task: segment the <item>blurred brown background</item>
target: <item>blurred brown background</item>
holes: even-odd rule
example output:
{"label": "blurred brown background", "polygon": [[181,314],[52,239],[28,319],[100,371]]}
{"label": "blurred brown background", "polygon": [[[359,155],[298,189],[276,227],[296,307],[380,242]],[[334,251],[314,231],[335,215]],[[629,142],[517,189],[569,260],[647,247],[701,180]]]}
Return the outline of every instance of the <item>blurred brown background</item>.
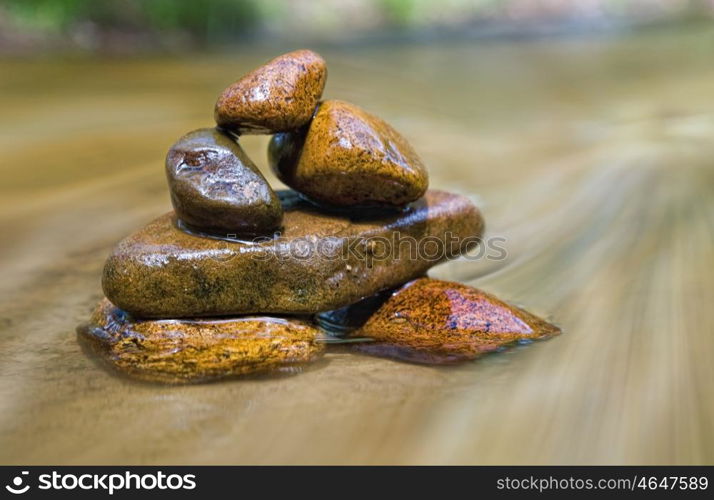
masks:
{"label": "blurred brown background", "polygon": [[[672,0],[448,0],[250,1],[0,0],[0,232],[0,463],[543,463],[652,464],[714,462],[714,315],[714,57],[713,1]],[[431,275],[479,286],[561,324],[566,334],[549,341],[518,348],[457,367],[433,368],[336,352],[302,375],[177,388],[138,384],[112,376],[80,351],[74,331],[102,295],[99,280],[104,257],[120,238],[171,208],[162,167],[165,150],[183,132],[212,124],[212,107],[219,92],[244,72],[281,52],[302,47],[317,49],[329,62],[326,97],[350,100],[389,121],[407,136],[430,168],[432,187],[469,194],[484,211],[490,236],[503,236],[509,257],[504,261],[454,261],[434,269]],[[275,186],[280,184],[265,168],[267,137],[253,136],[241,141]]]}

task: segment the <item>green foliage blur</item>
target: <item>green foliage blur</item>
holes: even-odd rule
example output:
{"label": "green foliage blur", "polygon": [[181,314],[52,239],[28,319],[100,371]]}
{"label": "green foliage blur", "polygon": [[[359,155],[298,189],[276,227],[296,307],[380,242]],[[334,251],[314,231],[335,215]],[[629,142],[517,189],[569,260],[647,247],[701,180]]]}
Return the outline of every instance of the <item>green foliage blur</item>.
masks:
{"label": "green foliage blur", "polygon": [[221,38],[234,35],[258,22],[261,16],[259,0],[4,0],[0,4],[16,22],[23,24],[26,28],[54,32],[66,32],[81,23],[93,23],[98,29],[128,31],[186,31],[199,40],[208,40],[212,37]]}
{"label": "green foliage blur", "polygon": [[167,47],[176,42],[207,46],[255,38],[312,39],[330,42],[355,36],[384,38],[385,34],[429,32],[476,28],[499,23],[514,23],[519,27],[529,24],[562,22],[570,26],[625,24],[698,17],[703,13],[710,17],[714,10],[714,3],[710,0],[558,0],[221,0],[0,0],[0,53],[4,49],[25,48],[36,49],[82,45],[91,50],[102,50],[102,44],[112,43],[116,46],[149,47]]}

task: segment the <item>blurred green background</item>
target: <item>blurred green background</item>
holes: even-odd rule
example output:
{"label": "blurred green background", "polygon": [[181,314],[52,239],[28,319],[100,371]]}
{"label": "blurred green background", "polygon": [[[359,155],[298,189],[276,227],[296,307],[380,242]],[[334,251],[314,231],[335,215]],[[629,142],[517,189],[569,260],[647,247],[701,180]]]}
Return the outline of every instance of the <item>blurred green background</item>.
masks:
{"label": "blurred green background", "polygon": [[173,50],[210,47],[260,41],[327,43],[356,43],[398,40],[431,40],[444,38],[540,35],[615,30],[712,18],[714,0],[449,0],[437,2],[426,0],[296,0],[26,0],[0,0],[0,51],[7,53],[70,50],[125,52]]}

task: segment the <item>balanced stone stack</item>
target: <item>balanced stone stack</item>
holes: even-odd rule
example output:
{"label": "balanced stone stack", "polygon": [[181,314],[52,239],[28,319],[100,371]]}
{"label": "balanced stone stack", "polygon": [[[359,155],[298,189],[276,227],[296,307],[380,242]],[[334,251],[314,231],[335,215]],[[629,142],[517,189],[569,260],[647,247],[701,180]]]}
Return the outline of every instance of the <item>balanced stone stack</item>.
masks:
{"label": "balanced stone stack", "polygon": [[[88,323],[79,329],[81,339],[115,368],[136,378],[171,383],[191,382],[277,370],[312,361],[323,353],[330,335],[358,338],[354,348],[369,354],[425,363],[445,363],[465,360],[518,341],[557,335],[558,328],[480,291],[463,285],[423,277],[434,264],[459,256],[477,244],[485,226],[481,214],[466,197],[429,189],[426,167],[406,139],[387,123],[353,104],[337,100],[321,100],[327,77],[326,62],[315,52],[300,50],[277,57],[235,82],[220,95],[215,107],[216,128],[197,129],[180,138],[168,151],[165,167],[174,211],[160,217],[119,243],[106,261],[103,278],[104,298]],[[292,189],[275,192],[241,147],[240,136],[247,134],[272,134],[268,154],[271,169]]]}

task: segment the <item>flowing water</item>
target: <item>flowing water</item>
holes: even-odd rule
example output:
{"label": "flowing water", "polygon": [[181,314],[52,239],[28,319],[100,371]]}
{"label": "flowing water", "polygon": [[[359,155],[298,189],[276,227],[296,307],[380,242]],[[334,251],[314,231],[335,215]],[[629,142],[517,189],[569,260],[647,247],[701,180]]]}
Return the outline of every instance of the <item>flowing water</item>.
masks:
{"label": "flowing water", "polygon": [[[609,38],[370,47],[322,51],[330,65],[326,97],[348,99],[387,119],[410,139],[430,168],[431,186],[471,195],[486,215],[488,236],[502,239],[507,257],[452,261],[433,270],[432,276],[476,285],[560,324],[566,333],[549,341],[523,346],[456,367],[426,367],[352,354],[340,348],[300,375],[176,387],[135,383],[112,375],[81,351],[74,332],[101,297],[100,274],[104,258],[117,240],[170,208],[163,168],[164,151],[183,132],[211,124],[213,102],[225,84],[276,52],[267,49],[167,58],[89,60],[56,58],[0,61],[0,142],[2,178],[0,190],[0,463],[201,463],[714,463],[714,161],[714,31],[698,29]],[[247,153],[265,170],[267,137],[246,137]]]}

